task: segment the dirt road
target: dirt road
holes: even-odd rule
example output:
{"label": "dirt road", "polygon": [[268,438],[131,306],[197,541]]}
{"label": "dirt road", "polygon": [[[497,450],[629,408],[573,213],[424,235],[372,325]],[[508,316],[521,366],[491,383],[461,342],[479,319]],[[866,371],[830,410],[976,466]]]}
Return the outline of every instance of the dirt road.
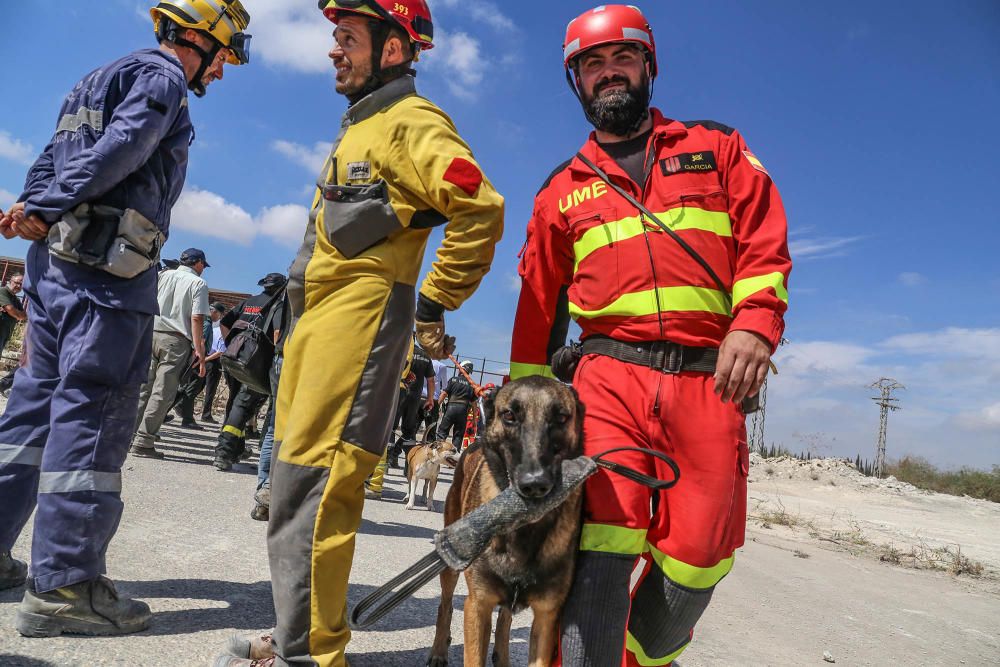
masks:
{"label": "dirt road", "polygon": [[[822,665],[825,651],[842,665],[946,664],[987,665],[1000,663],[1000,584],[996,578],[1000,512],[995,506],[937,496],[912,497],[889,490],[855,488],[852,483],[792,475],[777,465],[770,475],[758,464],[752,473],[751,504],[759,518],[750,520],[747,546],[739,552],[734,572],[720,585],[691,646],[680,661],[686,667],[710,665]],[[20,591],[0,591],[0,664],[4,667],[67,665],[209,665],[228,634],[269,628],[274,622],[264,541],[265,525],[248,519],[255,467],[241,463],[233,473],[218,473],[210,464],[212,435],[167,428],[163,445],[166,461],[129,460],[124,480],[125,516],[108,555],[109,572],[125,593],[148,600],[156,615],[151,630],[127,638],[24,639],[13,630],[13,616]],[[367,503],[352,576],[354,602],[432,549],[431,538],[442,522],[440,513],[402,509],[403,481],[395,471],[390,477],[385,501]],[[356,633],[350,651],[352,667],[422,666],[432,638],[437,595],[436,582],[385,619],[372,631]],[[988,577],[953,576],[944,572],[912,569],[879,561],[876,552],[853,543],[893,538],[901,551],[907,543],[900,535],[913,535],[935,544],[960,544],[964,553],[984,563]],[[515,664],[526,665],[529,615],[516,616],[513,634]],[[461,665],[461,613],[454,614],[452,659]],[[16,557],[29,557],[30,524],[14,548]],[[778,498],[790,522],[774,524]],[[465,600],[461,584],[455,604]],[[438,487],[439,512],[445,491]]]}

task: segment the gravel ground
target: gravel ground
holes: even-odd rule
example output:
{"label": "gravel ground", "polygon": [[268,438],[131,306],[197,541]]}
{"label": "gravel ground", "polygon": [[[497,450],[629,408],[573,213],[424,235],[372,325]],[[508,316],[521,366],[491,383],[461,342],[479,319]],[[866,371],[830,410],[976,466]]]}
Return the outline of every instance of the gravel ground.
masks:
{"label": "gravel ground", "polygon": [[[209,665],[230,634],[269,629],[274,622],[265,545],[265,525],[249,518],[256,473],[255,459],[223,474],[210,466],[214,431],[197,432],[167,427],[163,430],[165,461],[129,458],[126,465],[123,494],[126,506],[120,529],[108,553],[109,572],[123,593],[148,601],[156,616],[147,632],[120,638],[24,639],[13,630],[13,618],[20,591],[0,591],[0,667],[68,665]],[[681,661],[687,667],[703,665],[783,665],[822,664],[825,650],[840,664],[995,664],[1000,648],[996,620],[1000,615],[1000,595],[995,581],[952,577],[942,573],[906,570],[832,549],[791,530],[750,528],[747,546],[739,552],[734,572],[719,587],[691,646]],[[432,549],[431,536],[442,525],[441,510],[447,485],[439,485],[437,511],[403,510],[404,483],[398,471],[390,471],[383,502],[367,502],[351,580],[352,604]],[[438,589],[435,581],[369,631],[356,633],[349,649],[352,667],[418,666],[424,663],[433,635]],[[515,665],[526,665],[529,612],[515,617],[511,649]],[[453,663],[461,664],[461,612],[453,620]],[[14,548],[15,557],[28,558],[31,523]],[[464,601],[464,582],[455,595],[458,609]]]}

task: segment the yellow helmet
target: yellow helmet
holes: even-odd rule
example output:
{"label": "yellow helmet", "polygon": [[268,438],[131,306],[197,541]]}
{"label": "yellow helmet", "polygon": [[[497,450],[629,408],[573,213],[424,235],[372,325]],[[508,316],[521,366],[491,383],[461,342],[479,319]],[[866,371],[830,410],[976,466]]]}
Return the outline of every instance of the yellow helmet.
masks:
{"label": "yellow helmet", "polygon": [[230,51],[226,61],[233,65],[249,63],[249,44],[251,35],[242,32],[249,26],[250,16],[243,6],[241,0],[163,0],[150,10],[154,25],[154,29],[159,40],[178,41],[168,37],[169,33],[177,27],[196,30],[208,35],[222,48],[226,48]]}

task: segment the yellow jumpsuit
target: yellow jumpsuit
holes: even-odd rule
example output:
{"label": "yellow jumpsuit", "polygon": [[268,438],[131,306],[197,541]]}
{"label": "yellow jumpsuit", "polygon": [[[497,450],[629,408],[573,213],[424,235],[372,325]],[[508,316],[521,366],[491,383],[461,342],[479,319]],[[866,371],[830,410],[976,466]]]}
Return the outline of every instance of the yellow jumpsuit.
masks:
{"label": "yellow jumpsuit", "polygon": [[427,100],[416,95],[412,76],[404,76],[387,84],[350,107],[320,179],[303,245],[289,272],[289,293],[293,317],[277,400],[275,457],[268,544],[277,622],[274,635],[278,664],[343,667],[350,632],[346,622],[348,581],[364,497],[363,483],[385,451],[395,409],[398,383],[413,328],[416,284],[430,228],[444,224],[444,239],[432,268],[420,287],[421,295],[451,311],[458,308],[475,290],[490,266],[503,223],[503,199],[486,179],[448,116]]}

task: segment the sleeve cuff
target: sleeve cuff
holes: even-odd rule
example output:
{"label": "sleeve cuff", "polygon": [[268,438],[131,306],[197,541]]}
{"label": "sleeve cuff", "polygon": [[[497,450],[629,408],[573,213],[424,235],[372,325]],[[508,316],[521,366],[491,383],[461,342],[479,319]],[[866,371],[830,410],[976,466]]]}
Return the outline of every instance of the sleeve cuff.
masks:
{"label": "sleeve cuff", "polygon": [[421,292],[418,297],[415,319],[418,321],[425,322],[437,322],[442,320],[445,308],[440,304],[427,297]]}
{"label": "sleeve cuff", "polygon": [[769,342],[772,354],[776,351],[781,339],[784,329],[784,322],[783,317],[773,311],[762,308],[749,308],[738,311],[730,327],[730,331],[738,330],[751,332],[759,335]]}

